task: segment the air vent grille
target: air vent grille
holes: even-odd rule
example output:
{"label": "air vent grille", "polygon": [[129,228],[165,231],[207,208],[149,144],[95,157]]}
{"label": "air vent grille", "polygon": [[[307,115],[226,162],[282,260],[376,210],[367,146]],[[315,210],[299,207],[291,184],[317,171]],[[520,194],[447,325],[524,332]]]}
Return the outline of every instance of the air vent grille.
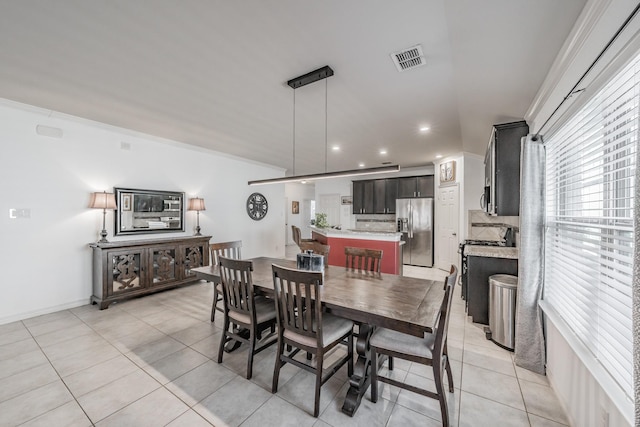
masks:
{"label": "air vent grille", "polygon": [[391,57],[398,71],[401,72],[414,68],[422,66],[426,64],[421,45],[417,45],[407,49],[397,52],[391,54]]}

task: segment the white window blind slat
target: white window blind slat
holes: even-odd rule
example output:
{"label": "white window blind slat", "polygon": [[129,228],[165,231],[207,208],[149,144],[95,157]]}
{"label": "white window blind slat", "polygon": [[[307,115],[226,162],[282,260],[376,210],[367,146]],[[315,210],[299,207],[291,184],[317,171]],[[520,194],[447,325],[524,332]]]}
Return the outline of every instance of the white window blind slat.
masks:
{"label": "white window blind slat", "polygon": [[569,326],[629,397],[633,399],[631,289],[634,243],[633,229],[636,159],[640,114],[640,55],[616,76],[573,117],[546,142],[546,168],[545,279],[544,298],[563,318]]}

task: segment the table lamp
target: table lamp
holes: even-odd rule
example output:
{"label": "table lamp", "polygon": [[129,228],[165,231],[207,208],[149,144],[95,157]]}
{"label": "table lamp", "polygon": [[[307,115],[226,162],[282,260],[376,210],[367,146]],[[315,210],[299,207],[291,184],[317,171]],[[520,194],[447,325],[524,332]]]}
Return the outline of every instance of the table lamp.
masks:
{"label": "table lamp", "polygon": [[188,210],[191,211],[196,211],[197,213],[197,220],[196,231],[195,236],[199,236],[201,235],[200,231],[201,229],[199,225],[199,212],[202,211],[206,210],[203,198],[199,198],[195,197],[197,198],[191,198],[189,201]]}
{"label": "table lamp", "polygon": [[105,243],[109,241],[106,239],[107,233],[105,224],[106,216],[106,210],[108,209],[112,210],[117,208],[116,203],[115,197],[113,193],[106,193],[106,191],[101,192],[95,192],[91,194],[91,200],[90,198],[89,208],[99,209],[103,209],[103,225],[102,230],[100,234],[102,237],[97,243]]}

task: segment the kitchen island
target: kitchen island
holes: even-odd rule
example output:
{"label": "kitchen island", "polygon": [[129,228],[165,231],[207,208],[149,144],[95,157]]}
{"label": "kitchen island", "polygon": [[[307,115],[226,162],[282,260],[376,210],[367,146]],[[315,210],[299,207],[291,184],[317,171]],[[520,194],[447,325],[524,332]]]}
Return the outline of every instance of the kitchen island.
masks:
{"label": "kitchen island", "polygon": [[329,228],[323,228],[311,227],[312,233],[312,238],[322,243],[330,246],[330,250],[328,260],[328,265],[345,266],[345,247],[354,247],[383,250],[383,255],[381,265],[381,272],[400,275],[402,272],[402,250],[401,233],[397,232],[353,230],[341,230]]}

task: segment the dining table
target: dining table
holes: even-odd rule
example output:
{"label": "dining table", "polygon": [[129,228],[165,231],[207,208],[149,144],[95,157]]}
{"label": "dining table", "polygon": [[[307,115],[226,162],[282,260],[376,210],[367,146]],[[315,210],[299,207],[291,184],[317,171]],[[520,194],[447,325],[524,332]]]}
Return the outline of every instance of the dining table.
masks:
{"label": "dining table", "polygon": [[[349,379],[350,385],[342,409],[345,414],[354,416],[370,384],[371,362],[369,344],[369,340],[376,327],[382,327],[421,337],[434,331],[439,311],[444,295],[444,271],[442,281],[415,278],[391,274],[360,271],[337,266],[326,266],[324,270],[321,299],[324,310],[338,316],[352,320],[359,325],[355,349],[357,354],[353,374]],[[289,268],[297,268],[296,260],[277,258],[257,257],[251,259],[253,266],[252,279],[255,292],[266,296],[273,295],[274,291],[272,268],[273,264]],[[217,264],[190,269],[201,279],[220,284],[220,274]]]}

